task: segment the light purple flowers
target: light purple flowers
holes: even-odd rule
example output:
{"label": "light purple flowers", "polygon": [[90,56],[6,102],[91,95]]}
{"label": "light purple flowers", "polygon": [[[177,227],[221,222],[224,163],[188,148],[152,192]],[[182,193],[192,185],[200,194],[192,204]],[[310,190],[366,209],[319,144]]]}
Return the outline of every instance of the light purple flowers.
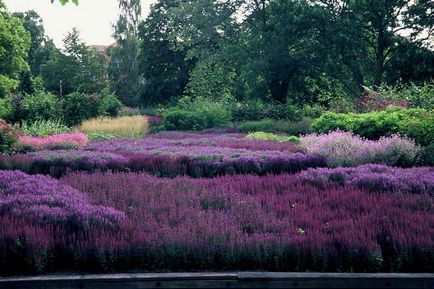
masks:
{"label": "light purple flowers", "polygon": [[84,194],[70,187],[48,177],[40,175],[35,175],[31,176],[18,171],[0,171],[0,215],[6,214],[27,219],[31,222],[44,222],[63,225],[69,225],[81,227],[88,227],[94,225],[110,225],[116,223],[124,218],[124,214],[112,208],[103,206],[92,205]]}

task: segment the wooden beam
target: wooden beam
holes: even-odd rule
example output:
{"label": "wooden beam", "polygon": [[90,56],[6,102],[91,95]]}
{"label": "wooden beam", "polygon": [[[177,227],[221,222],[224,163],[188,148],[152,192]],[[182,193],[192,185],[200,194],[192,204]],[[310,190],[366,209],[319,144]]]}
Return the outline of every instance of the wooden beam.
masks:
{"label": "wooden beam", "polygon": [[18,277],[0,278],[0,289],[23,289],[27,288],[42,289],[98,289],[163,288],[271,288],[324,289],[328,288],[365,289],[369,288],[384,289],[394,288],[399,289],[434,289],[434,274],[405,274],[383,273],[379,274],[355,273],[284,273],[262,272],[239,272],[237,273],[157,273],[135,274],[89,275],[62,275],[27,277]]}

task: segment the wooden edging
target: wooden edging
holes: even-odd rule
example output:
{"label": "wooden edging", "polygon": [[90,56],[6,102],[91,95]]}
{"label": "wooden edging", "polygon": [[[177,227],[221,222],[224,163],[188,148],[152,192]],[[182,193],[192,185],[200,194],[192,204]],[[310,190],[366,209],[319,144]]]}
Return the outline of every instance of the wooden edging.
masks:
{"label": "wooden edging", "polygon": [[24,288],[47,289],[102,289],[157,288],[292,288],[304,289],[309,288],[323,289],[330,288],[365,289],[369,288],[382,289],[390,288],[401,289],[434,289],[434,274],[405,274],[383,273],[379,274],[359,273],[283,273],[261,272],[236,272],[234,273],[157,273],[135,274],[91,275],[59,275],[49,276],[0,278],[0,289],[19,289]]}

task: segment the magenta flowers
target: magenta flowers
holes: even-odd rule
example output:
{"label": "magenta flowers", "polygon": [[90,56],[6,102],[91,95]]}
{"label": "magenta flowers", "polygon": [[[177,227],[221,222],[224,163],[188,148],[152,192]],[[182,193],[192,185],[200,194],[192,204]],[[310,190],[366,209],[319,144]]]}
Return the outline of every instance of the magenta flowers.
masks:
{"label": "magenta flowers", "polygon": [[86,134],[79,132],[74,132],[72,133],[66,133],[48,136],[46,137],[36,137],[22,136],[19,138],[18,149],[20,151],[33,151],[49,149],[76,149],[85,147],[88,143],[88,139]]}

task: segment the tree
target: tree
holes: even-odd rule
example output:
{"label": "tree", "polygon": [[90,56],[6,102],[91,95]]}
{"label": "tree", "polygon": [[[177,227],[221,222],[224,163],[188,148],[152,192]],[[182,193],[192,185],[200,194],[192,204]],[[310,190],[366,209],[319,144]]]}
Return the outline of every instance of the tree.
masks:
{"label": "tree", "polygon": [[[63,5],[64,5],[70,1],[68,0],[59,0],[59,2]],[[77,0],[70,0],[76,5],[78,5],[79,1]],[[52,3],[56,0],[51,0],[51,4]]]}
{"label": "tree", "polygon": [[6,10],[4,3],[0,0],[0,97],[5,97],[13,90],[17,88],[19,84],[19,77],[21,72],[28,70],[28,66],[26,61],[30,45],[30,34],[24,29],[22,21],[18,18],[10,15]]}
{"label": "tree", "polygon": [[187,51],[182,47],[178,47],[178,43],[171,36],[172,34],[168,12],[170,8],[176,7],[181,4],[184,0],[176,0],[172,1],[164,0],[159,0],[156,4],[152,5],[150,13],[146,20],[140,25],[139,36],[141,41],[139,59],[139,70],[143,78],[142,93],[142,100],[144,104],[166,103],[182,95],[188,80],[189,74],[194,64],[194,60],[186,60]]}
{"label": "tree", "polygon": [[31,41],[28,53],[27,60],[30,70],[22,72],[20,75],[20,86],[19,90],[24,93],[34,93],[36,84],[38,82],[36,78],[40,76],[41,70],[41,66],[49,60],[54,54],[56,49],[52,40],[46,37],[41,17],[34,11],[31,10],[23,13],[19,12],[13,14],[13,16],[22,19],[24,28],[30,33]]}
{"label": "tree", "polygon": [[64,38],[65,54],[58,50],[52,59],[42,66],[42,75],[46,89],[61,96],[77,91],[89,93],[97,93],[107,85],[105,74],[105,60],[103,56],[94,49],[93,50],[80,40],[79,33],[75,28]]}
{"label": "tree", "polygon": [[114,32],[113,36],[117,43],[108,50],[110,59],[108,70],[111,88],[124,104],[137,107],[139,99],[140,79],[138,69],[138,60],[139,46],[138,31],[141,18],[141,0],[119,0],[119,6],[121,13],[117,22],[114,26]]}

